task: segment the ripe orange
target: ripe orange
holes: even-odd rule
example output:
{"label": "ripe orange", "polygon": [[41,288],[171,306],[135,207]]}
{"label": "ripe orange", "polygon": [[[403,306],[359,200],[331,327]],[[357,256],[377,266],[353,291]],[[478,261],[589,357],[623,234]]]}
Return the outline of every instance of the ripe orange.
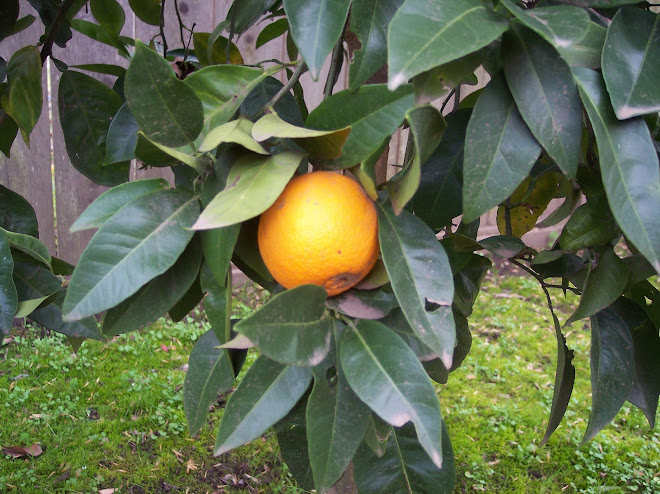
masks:
{"label": "ripe orange", "polygon": [[324,287],[331,297],[352,287],[368,274],[375,263],[379,252],[377,213],[373,202],[358,183],[343,175],[331,172],[319,171],[298,176],[292,179],[274,204],[261,216],[258,232],[258,244],[263,259],[272,276],[287,289],[306,284],[314,284]]}

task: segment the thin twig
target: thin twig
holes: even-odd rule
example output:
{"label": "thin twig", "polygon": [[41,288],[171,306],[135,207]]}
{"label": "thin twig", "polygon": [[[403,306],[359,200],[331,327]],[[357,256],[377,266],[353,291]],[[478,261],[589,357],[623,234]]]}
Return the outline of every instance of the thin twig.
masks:
{"label": "thin twig", "polygon": [[452,89],[443,102],[440,109],[440,113],[444,113],[443,112],[446,106],[451,99],[454,94],[455,94],[456,90],[456,88],[455,88],[453,89]]}
{"label": "thin twig", "polygon": [[332,54],[331,63],[329,71],[324,90],[324,99],[327,99],[332,93],[334,86],[338,80],[339,72],[340,62],[343,56],[343,35],[337,43],[334,48]]}
{"label": "thin twig", "polygon": [[461,95],[461,84],[458,84],[455,91],[454,99],[454,103],[451,114],[452,113],[456,112],[459,108]]}
{"label": "thin twig", "polygon": [[567,285],[561,285],[543,283],[548,288],[554,288],[571,291],[577,295],[581,295],[582,293],[579,289],[571,287]]}
{"label": "thin twig", "polygon": [[40,55],[42,67],[48,57],[52,56],[52,49],[54,41],[59,29],[69,10],[74,4],[75,0],[65,0],[62,4],[52,24],[47,33]]}
{"label": "thin twig", "polygon": [[181,43],[184,48],[184,62],[186,61],[188,54],[188,47],[185,43],[184,38],[184,25],[180,13],[178,5],[178,0],[174,0],[174,4],[177,17],[179,25],[180,37]]}
{"label": "thin twig", "polygon": [[292,76],[284,87],[269,101],[254,115],[252,117],[256,117],[265,111],[270,107],[274,106],[280,101],[282,97],[289,92],[298,81],[307,68],[304,61],[300,61],[299,65],[297,67]]}
{"label": "thin twig", "polygon": [[518,261],[514,259],[509,259],[510,262],[520,268],[527,272],[536,279],[539,283],[546,296],[548,306],[552,314],[554,319],[557,320],[554,310],[554,307],[551,300],[550,294],[545,283],[542,278],[542,277],[526,266]]}
{"label": "thin twig", "polygon": [[168,47],[164,31],[164,24],[165,2],[166,0],[162,0],[161,9],[161,13],[159,26],[160,30],[160,34],[163,47],[163,57],[166,58],[167,54]]}

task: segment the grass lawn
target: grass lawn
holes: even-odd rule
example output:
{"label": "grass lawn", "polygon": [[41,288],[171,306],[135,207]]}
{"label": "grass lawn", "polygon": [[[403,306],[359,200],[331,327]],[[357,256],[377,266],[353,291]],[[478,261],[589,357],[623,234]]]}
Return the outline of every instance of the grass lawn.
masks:
{"label": "grass lawn", "polygon": [[[209,328],[201,317],[189,317],[181,324],[162,320],[139,333],[121,336],[106,344],[87,340],[76,356],[59,336],[40,339],[37,331],[17,331],[0,346],[0,447],[40,445],[44,453],[28,460],[0,456],[0,491],[27,493],[76,492],[130,493],[159,492],[222,493],[227,492],[302,493],[278,456],[278,446],[272,434],[221,457],[214,457],[211,452],[226,396],[219,397],[207,425],[196,438],[189,438],[182,406],[182,389],[187,359],[196,338]],[[589,351],[589,326],[581,321],[566,329],[568,345],[575,350],[576,384],[566,417],[546,446],[539,447],[551,404],[557,343],[543,294],[533,278],[490,274],[470,320],[473,337],[472,351],[461,368],[451,375],[448,385],[438,387],[443,413],[452,439],[458,472],[456,492],[540,493],[575,492],[660,492],[660,433],[650,431],[642,412],[627,403],[610,426],[581,448],[579,443],[588,423],[590,404]],[[241,318],[264,300],[265,293],[250,285],[236,292],[234,313]],[[575,306],[575,297],[564,298],[559,290],[553,298],[563,323]]]}

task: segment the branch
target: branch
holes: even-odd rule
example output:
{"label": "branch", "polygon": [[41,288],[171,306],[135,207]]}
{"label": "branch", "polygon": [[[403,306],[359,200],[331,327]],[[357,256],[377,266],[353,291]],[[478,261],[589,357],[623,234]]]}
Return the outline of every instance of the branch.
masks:
{"label": "branch", "polygon": [[330,67],[324,90],[324,99],[327,99],[332,93],[334,87],[338,79],[341,65],[340,62],[343,56],[343,34],[333,49]]}
{"label": "branch", "polygon": [[166,58],[167,54],[168,47],[164,31],[164,22],[165,4],[165,0],[162,0],[161,9],[160,23],[159,24],[161,40],[163,45],[163,57]]}
{"label": "branch", "polygon": [[255,117],[262,113],[270,107],[274,106],[280,101],[282,97],[289,92],[298,81],[301,76],[307,69],[306,63],[302,60],[301,60],[294,73],[285,86],[281,88],[279,92],[258,111],[253,117]]}
{"label": "branch", "polygon": [[42,67],[48,57],[52,56],[52,49],[54,41],[64,19],[65,19],[68,12],[76,0],[65,0],[62,4],[54,21],[47,33],[42,49],[40,53]]}

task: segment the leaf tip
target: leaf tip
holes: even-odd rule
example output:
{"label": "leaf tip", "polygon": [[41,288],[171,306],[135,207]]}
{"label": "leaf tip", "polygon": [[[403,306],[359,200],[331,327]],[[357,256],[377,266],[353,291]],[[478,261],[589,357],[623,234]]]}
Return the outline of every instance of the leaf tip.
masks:
{"label": "leaf tip", "polygon": [[394,91],[400,86],[406,82],[406,77],[403,73],[399,73],[394,75],[389,79],[388,84],[388,88],[390,91]]}

